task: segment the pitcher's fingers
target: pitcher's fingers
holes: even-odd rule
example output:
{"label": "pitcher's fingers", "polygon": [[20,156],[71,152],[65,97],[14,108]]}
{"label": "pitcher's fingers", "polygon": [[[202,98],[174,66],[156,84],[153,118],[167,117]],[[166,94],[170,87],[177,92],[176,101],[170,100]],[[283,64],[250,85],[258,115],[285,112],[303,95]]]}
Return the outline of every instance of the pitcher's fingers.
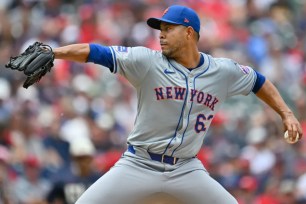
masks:
{"label": "pitcher's fingers", "polygon": [[299,137],[298,130],[298,126],[297,128],[298,124],[292,124],[292,133],[293,131],[292,137],[292,141],[294,141],[298,139],[298,138],[295,137]]}
{"label": "pitcher's fingers", "polygon": [[303,136],[303,132],[302,128],[300,124],[298,124],[297,129],[298,127],[299,138],[300,140]]}
{"label": "pitcher's fingers", "polygon": [[287,128],[288,132],[288,135],[290,140],[293,140],[294,138],[294,136],[293,133],[294,135],[293,130],[293,124],[289,124],[291,125],[288,125],[288,130]]}

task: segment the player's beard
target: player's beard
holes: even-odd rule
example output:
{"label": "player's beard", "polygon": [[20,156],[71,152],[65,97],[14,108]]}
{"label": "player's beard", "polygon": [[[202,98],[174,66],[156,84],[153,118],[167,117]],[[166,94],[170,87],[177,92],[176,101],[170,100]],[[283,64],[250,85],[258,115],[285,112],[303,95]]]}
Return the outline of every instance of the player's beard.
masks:
{"label": "player's beard", "polygon": [[162,50],[162,54],[168,58],[170,59],[173,58],[173,52],[171,48],[171,50],[167,49],[168,50]]}
{"label": "player's beard", "polygon": [[170,59],[174,59],[178,56],[181,51],[181,49],[184,45],[183,46],[183,42],[179,41],[172,46],[169,46],[169,44],[165,50],[165,47],[162,51],[162,54],[168,58]]}

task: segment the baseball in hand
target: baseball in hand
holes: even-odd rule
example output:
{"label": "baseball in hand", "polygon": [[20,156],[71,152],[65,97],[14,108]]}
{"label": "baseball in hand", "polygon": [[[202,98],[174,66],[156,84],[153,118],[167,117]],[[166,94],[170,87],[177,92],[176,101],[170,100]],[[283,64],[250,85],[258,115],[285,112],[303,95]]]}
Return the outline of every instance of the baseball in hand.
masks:
{"label": "baseball in hand", "polygon": [[296,136],[296,137],[291,140],[289,137],[288,130],[284,133],[284,139],[285,139],[287,143],[293,144],[297,142],[299,139],[299,137],[298,132]]}

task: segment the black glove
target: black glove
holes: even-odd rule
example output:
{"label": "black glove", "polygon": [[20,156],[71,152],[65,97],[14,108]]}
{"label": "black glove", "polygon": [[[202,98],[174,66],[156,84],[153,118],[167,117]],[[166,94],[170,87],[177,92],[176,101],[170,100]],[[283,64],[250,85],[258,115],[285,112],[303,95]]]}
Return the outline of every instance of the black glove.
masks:
{"label": "black glove", "polygon": [[9,63],[8,63],[4,66],[13,70],[23,71],[27,78],[23,85],[24,88],[27,88],[33,84],[37,82],[49,71],[50,71],[54,64],[53,65],[54,58],[54,54],[51,47],[40,42],[35,42],[35,43],[27,48],[24,52],[19,55],[15,57],[11,57]]}

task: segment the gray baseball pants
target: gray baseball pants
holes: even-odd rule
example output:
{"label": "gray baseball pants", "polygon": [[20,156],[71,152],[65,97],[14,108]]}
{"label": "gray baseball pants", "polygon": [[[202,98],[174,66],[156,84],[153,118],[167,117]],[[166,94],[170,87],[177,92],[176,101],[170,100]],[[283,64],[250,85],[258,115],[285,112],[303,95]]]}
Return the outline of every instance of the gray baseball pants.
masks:
{"label": "gray baseball pants", "polygon": [[196,158],[180,160],[174,165],[166,164],[156,161],[152,161],[146,151],[137,151],[136,155],[130,152],[125,152],[121,159],[105,174],[90,187],[78,200],[75,204],[125,204],[129,203],[134,204],[136,200],[141,199],[154,193],[161,192],[167,193],[179,199],[185,203],[192,204],[238,204],[234,197],[228,192],[217,182],[211,178],[200,161]]}

